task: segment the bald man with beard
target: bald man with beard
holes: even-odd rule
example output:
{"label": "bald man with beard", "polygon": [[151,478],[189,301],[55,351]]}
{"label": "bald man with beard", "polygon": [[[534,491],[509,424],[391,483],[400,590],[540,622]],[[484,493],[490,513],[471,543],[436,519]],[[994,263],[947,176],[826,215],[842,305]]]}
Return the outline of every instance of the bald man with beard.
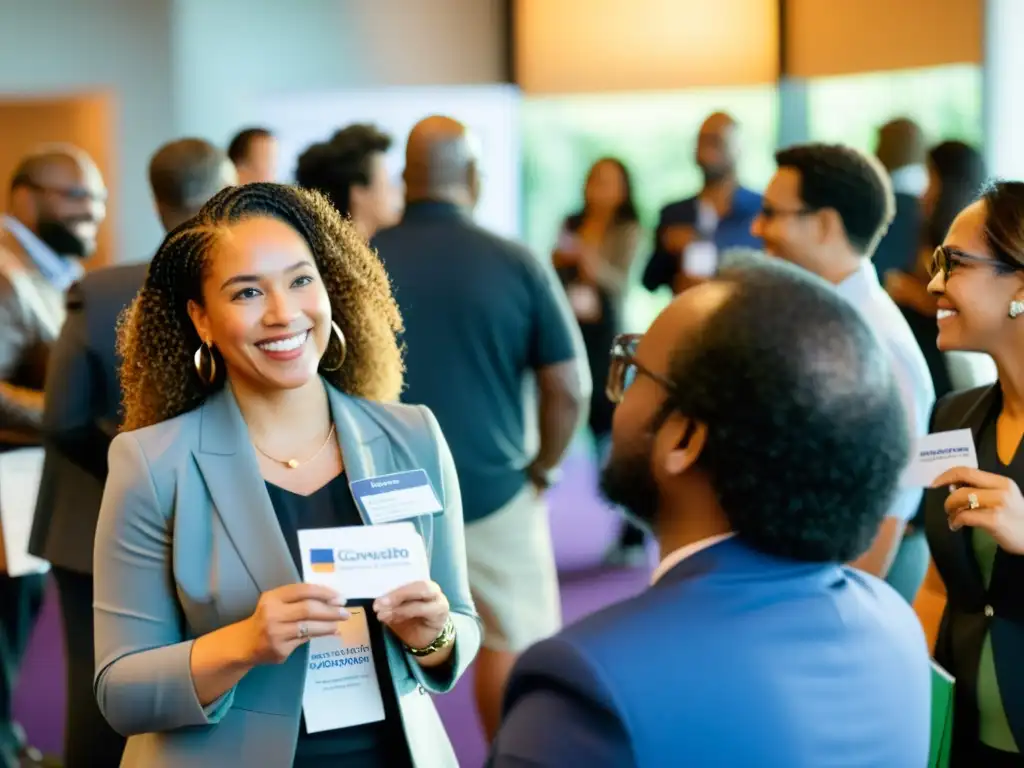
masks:
{"label": "bald man with beard", "polygon": [[[51,348],[65,319],[65,290],[84,273],[80,262],[95,251],[98,228],[106,215],[106,190],[99,170],[89,156],[73,146],[48,144],[22,159],[11,180],[7,214],[0,219],[0,450],[41,444],[45,375]],[[20,664],[43,599],[44,576],[34,575],[12,578],[0,575],[0,766],[34,765],[42,758],[37,751],[27,746],[23,730],[13,721],[12,696]]]}
{"label": "bald man with beard", "polygon": [[[466,546],[470,586],[485,628],[476,668],[477,702],[486,733],[491,737],[497,728],[505,682],[518,652],[559,630],[561,622],[558,582],[543,492],[556,480],[557,470],[585,414],[590,391],[590,375],[577,324],[553,273],[521,246],[489,233],[471,221],[480,186],[474,142],[464,126],[451,118],[436,116],[421,121],[409,135],[405,167],[406,207],[401,224],[380,233],[373,241],[392,279],[405,324],[407,376],[406,402],[426,404],[435,413],[452,451],[459,476],[466,527]],[[539,418],[539,445],[535,450],[527,441],[526,422]],[[536,395],[536,411],[528,416],[523,394],[525,386]]]}

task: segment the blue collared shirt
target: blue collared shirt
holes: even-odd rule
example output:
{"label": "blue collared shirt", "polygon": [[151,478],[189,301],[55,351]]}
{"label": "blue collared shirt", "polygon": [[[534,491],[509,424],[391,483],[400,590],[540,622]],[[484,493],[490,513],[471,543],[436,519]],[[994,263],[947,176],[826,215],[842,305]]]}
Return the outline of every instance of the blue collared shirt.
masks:
{"label": "blue collared shirt", "polygon": [[2,225],[21,245],[35,266],[48,282],[61,291],[65,290],[82,277],[84,270],[78,260],[58,255],[23,224],[12,216],[6,215],[2,217]]}
{"label": "blue collared shirt", "polygon": [[[642,282],[645,288],[653,292],[663,285],[671,287],[680,268],[681,254],[668,251],[661,246],[661,234],[666,227],[683,225],[696,226],[698,222],[699,196],[694,197],[667,205],[661,210],[656,235],[655,248],[645,269]],[[731,209],[717,224],[713,239],[719,253],[735,248],[761,248],[761,241],[750,233],[752,224],[761,210],[762,200],[761,194],[739,186],[734,195]]]}
{"label": "blue collared shirt", "polygon": [[[895,375],[908,421],[909,433],[913,442],[928,433],[931,412],[935,401],[935,391],[925,358],[910,328],[899,309],[880,284],[874,264],[865,258],[860,268],[835,287],[837,292],[855,307],[875,333],[889,357],[890,365]],[[916,515],[923,493],[923,489],[900,489],[887,515],[907,522]]]}

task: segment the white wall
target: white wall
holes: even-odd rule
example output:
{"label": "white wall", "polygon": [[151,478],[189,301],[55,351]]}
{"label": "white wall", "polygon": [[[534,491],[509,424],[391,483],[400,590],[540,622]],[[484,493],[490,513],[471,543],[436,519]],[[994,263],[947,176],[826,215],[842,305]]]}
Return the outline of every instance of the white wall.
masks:
{"label": "white wall", "polygon": [[162,236],[152,208],[146,177],[148,158],[159,145],[179,135],[197,135],[222,143],[246,123],[258,117],[258,105],[271,95],[370,85],[459,84],[498,82],[504,78],[504,21],[500,0],[167,0],[0,0],[0,95],[44,95],[103,89],[115,92],[119,108],[117,199],[110,201],[118,210],[115,259],[129,261],[148,258]]}
{"label": "white wall", "polygon": [[342,89],[284,97],[269,97],[261,107],[258,122],[271,128],[280,140],[280,170],[285,181],[292,181],[299,155],[312,143],[326,140],[339,128],[354,123],[371,122],[393,139],[387,159],[388,172],[399,184],[404,164],[404,147],[413,126],[428,114],[445,114],[466,124],[478,145],[482,178],[482,193],[474,212],[474,219],[481,225],[506,237],[521,237],[520,216],[521,198],[520,167],[519,90],[513,85],[477,85],[473,86],[419,86]]}
{"label": "white wall", "polygon": [[177,0],[175,10],[174,77],[179,130],[226,141],[244,123],[258,120],[267,98],[356,87],[402,85],[456,85],[500,82],[505,74],[504,20],[499,0],[300,0]]}
{"label": "white wall", "polygon": [[987,135],[986,152],[990,174],[1009,179],[1024,179],[1024,143],[1021,139],[1021,127],[1024,123],[1024,102],[1021,98],[1020,74],[1024,69],[1024,48],[1021,44],[1021,32],[1024,28],[1024,3],[1019,0],[986,0],[984,94],[986,131]]}
{"label": "white wall", "polygon": [[[118,209],[119,230],[113,240],[115,257],[130,261],[147,258],[159,242],[160,228],[153,211],[145,170],[153,149],[174,136],[171,86],[169,25],[171,0],[0,0],[0,97],[66,93],[106,89],[115,93],[118,112],[117,159],[116,199],[110,203]],[[7,180],[0,180],[5,196]]]}

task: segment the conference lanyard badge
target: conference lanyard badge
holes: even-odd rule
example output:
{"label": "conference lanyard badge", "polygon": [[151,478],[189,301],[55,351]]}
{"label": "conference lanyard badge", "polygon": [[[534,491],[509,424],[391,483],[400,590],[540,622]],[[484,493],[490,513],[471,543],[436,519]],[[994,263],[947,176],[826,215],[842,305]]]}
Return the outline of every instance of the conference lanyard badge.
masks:
{"label": "conference lanyard badge", "polygon": [[371,523],[377,525],[442,513],[443,508],[432,487],[426,472],[422,469],[411,470],[383,475],[353,482],[351,488],[354,497]]}

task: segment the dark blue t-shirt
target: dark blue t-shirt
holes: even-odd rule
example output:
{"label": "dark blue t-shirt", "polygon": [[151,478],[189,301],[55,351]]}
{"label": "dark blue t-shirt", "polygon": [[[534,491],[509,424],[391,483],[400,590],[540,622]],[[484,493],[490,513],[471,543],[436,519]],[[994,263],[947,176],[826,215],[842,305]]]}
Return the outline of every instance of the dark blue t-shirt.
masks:
{"label": "dark blue t-shirt", "polygon": [[465,519],[472,522],[498,510],[519,492],[526,481],[524,470],[533,458],[525,448],[524,384],[529,371],[578,358],[573,316],[551,270],[546,270],[525,248],[482,229],[456,206],[438,202],[410,203],[400,224],[378,234],[372,242],[388,271],[405,325],[407,384],[402,401],[427,405],[435,414],[452,451],[459,478]]}

